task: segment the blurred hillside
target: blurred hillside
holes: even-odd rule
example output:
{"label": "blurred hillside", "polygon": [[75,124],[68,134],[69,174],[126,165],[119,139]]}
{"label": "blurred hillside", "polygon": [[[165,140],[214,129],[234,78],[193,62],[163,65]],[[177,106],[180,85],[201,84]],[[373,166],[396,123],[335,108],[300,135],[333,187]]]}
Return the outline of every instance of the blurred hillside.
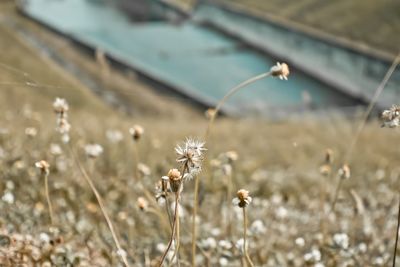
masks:
{"label": "blurred hillside", "polygon": [[224,2],[231,4],[235,4],[261,14],[271,15],[294,22],[309,26],[315,29],[367,45],[377,49],[396,54],[399,50],[398,44],[400,43],[400,1],[388,0],[377,1],[375,0],[338,0],[332,1],[316,0],[232,0]]}

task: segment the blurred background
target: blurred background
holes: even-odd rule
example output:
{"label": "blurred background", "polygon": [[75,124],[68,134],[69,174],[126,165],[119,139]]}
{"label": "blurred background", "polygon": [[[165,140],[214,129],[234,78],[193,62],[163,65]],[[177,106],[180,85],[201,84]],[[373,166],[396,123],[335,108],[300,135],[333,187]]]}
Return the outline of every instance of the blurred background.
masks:
{"label": "blurred background", "polygon": [[[245,0],[220,1],[166,0],[33,0],[10,1],[3,0],[1,4],[1,44],[5,52],[16,48],[12,36],[47,59],[115,107],[129,113],[164,112],[163,102],[168,105],[168,101],[202,110],[215,105],[231,87],[253,76],[267,71],[277,62],[287,62],[291,70],[290,80],[268,79],[257,82],[233,97],[223,109],[226,114],[237,116],[261,116],[276,119],[305,114],[319,115],[332,112],[350,115],[357,108],[366,107],[398,51],[400,23],[400,2],[392,0],[376,1],[372,0],[336,1],[310,0]],[[400,71],[396,71],[376,104],[377,111],[390,106],[399,99]],[[0,62],[17,66],[19,59],[5,59],[6,55],[0,55]]]}
{"label": "blurred background", "polygon": [[[381,128],[377,118],[380,111],[400,103],[400,69],[394,71],[376,102],[370,121],[362,128],[363,114],[400,50],[400,0],[202,0],[0,0],[0,214],[0,266],[11,266],[106,266],[119,266],[123,251],[117,251],[96,202],[75,162],[79,162],[89,171],[110,215],[129,261],[136,266],[156,266],[170,235],[168,213],[154,214],[150,210],[168,207],[168,202],[154,203],[154,185],[173,168],[179,167],[174,150],[175,145],[189,136],[207,139],[207,153],[200,179],[198,221],[198,266],[243,266],[242,212],[231,205],[236,191],[243,188],[250,191],[253,201],[249,207],[249,249],[256,266],[390,266],[396,234],[400,174],[398,141],[399,133],[395,129]],[[262,79],[235,94],[225,105],[208,138],[204,138],[208,123],[205,112],[212,107],[234,86],[252,77],[269,71],[277,62],[285,62],[291,67],[288,81],[275,78]],[[192,256],[189,230],[194,199],[194,182],[186,182],[182,205],[181,266],[188,266]],[[68,119],[71,125],[70,148],[61,142],[52,105],[56,97],[65,98],[69,105]],[[50,164],[49,190],[58,224],[50,228],[43,179],[34,163],[44,159]],[[129,129],[134,125],[143,126],[144,133],[139,142],[133,142]],[[87,145],[101,148],[96,160],[86,153]],[[149,202],[149,211],[138,205],[144,196]],[[351,179],[342,173],[345,162],[351,169]],[[398,123],[398,110],[394,110],[394,122]],[[35,248],[24,248],[34,239]]]}

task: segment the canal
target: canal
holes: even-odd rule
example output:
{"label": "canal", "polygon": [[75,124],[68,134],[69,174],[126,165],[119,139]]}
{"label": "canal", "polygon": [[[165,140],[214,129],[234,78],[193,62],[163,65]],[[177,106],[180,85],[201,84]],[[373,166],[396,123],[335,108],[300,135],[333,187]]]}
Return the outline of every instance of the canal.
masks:
{"label": "canal", "polygon": [[[209,105],[215,104],[230,88],[248,78],[268,70],[277,60],[237,39],[231,37],[192,19],[176,22],[158,20],[136,21],[120,10],[117,6],[98,0],[26,0],[22,11],[30,17],[74,40],[91,47],[101,49],[114,59],[118,60],[160,82],[165,84],[202,103]],[[294,68],[288,82],[277,79],[266,79],[254,84],[234,97],[228,104],[228,110],[238,113],[249,113],[272,114],[283,110],[290,111],[303,110],[306,104],[316,109],[349,107],[361,104],[358,100]]]}

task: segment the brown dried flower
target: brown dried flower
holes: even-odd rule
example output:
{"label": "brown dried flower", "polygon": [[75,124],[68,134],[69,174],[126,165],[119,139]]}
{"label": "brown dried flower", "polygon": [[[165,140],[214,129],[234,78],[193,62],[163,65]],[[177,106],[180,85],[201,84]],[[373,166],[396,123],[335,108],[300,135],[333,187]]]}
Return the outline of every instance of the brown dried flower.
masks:
{"label": "brown dried flower", "polygon": [[282,79],[287,80],[290,73],[288,65],[285,63],[281,63],[277,62],[277,63],[275,66],[271,67],[270,71],[272,76],[277,77],[279,77],[282,81]]}
{"label": "brown dried flower", "polygon": [[327,150],[326,148],[325,155],[325,163],[328,164],[332,164],[333,162],[333,152],[332,150],[328,148]]}
{"label": "brown dried flower", "polygon": [[321,166],[319,170],[321,174],[321,175],[325,176],[329,176],[331,172],[331,168],[330,165],[326,164],[325,164]]}
{"label": "brown dried flower", "polygon": [[348,165],[346,164],[345,164],[339,169],[338,173],[340,177],[340,178],[345,179],[349,179],[351,175],[350,169]]}
{"label": "brown dried flower", "polygon": [[214,108],[210,108],[206,110],[205,113],[205,117],[208,119],[210,119],[214,117],[216,113],[216,110]]}
{"label": "brown dried flower", "polygon": [[39,169],[41,170],[42,174],[48,175],[49,173],[50,166],[49,163],[43,160],[40,161],[35,163],[35,166]]}
{"label": "brown dried flower", "polygon": [[162,179],[164,180],[168,180],[172,191],[174,192],[178,192],[180,190],[182,181],[182,177],[180,172],[176,169],[172,169],[168,172],[167,176],[163,176]]}
{"label": "brown dried flower", "polygon": [[139,125],[135,125],[129,129],[129,133],[130,133],[134,141],[138,141],[141,137],[143,135],[144,131],[143,127]]}
{"label": "brown dried flower", "polygon": [[239,157],[237,152],[235,151],[229,151],[225,153],[225,157],[226,157],[229,163],[233,163],[233,162],[238,160]]}
{"label": "brown dried flower", "polygon": [[145,198],[141,197],[140,196],[137,200],[137,205],[140,210],[145,211],[148,207],[148,202]]}
{"label": "brown dried flower", "polygon": [[233,199],[232,203],[235,205],[239,206],[239,207],[243,208],[250,204],[252,200],[252,199],[249,195],[249,191],[248,191],[244,189],[239,189],[241,190],[237,191],[237,197]]}

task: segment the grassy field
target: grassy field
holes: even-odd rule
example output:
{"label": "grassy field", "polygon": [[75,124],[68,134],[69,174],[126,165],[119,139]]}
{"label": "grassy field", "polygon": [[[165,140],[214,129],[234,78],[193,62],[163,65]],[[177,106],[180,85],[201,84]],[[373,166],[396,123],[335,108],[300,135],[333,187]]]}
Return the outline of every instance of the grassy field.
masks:
{"label": "grassy field", "polygon": [[[169,191],[166,200],[155,202],[154,185],[173,168],[179,168],[174,147],[188,136],[203,138],[207,123],[202,111],[191,110],[190,105],[174,97],[161,96],[128,74],[114,72],[68,43],[11,13],[10,6],[0,5],[1,18],[11,19],[21,27],[36,34],[104,85],[104,89],[115,93],[135,109],[123,111],[105,104],[102,99],[28,44],[6,23],[0,23],[0,87],[0,263],[4,266],[100,266],[122,266],[121,261],[96,199],[87,184],[78,165],[86,170],[100,194],[131,266],[156,266],[172,233],[166,209],[174,203],[174,194]],[[247,208],[248,222],[248,253],[255,266],[390,266],[395,239],[400,169],[398,165],[398,131],[381,127],[376,120],[367,124],[349,161],[351,178],[343,181],[335,211],[330,210],[339,178],[337,174],[353,138],[358,121],[333,116],[320,119],[289,120],[277,123],[254,119],[218,119],[206,144],[207,150],[200,177],[196,266],[247,266],[243,251],[243,225],[242,210],[231,204],[237,190],[245,187],[254,199]],[[194,184],[192,180],[186,182],[181,194],[180,245],[179,266],[191,266],[191,230]],[[65,98],[69,104],[68,119],[72,126],[70,146],[63,144],[56,129],[56,117],[52,105],[55,96]],[[50,163],[49,192],[54,214],[54,223],[50,224],[44,177],[34,164],[43,159]],[[320,171],[327,147],[333,150],[333,161],[329,166],[332,173],[324,176]],[[90,158],[85,152],[85,145],[99,143],[105,150],[98,158]],[[128,130],[134,124],[141,124],[146,131],[138,142],[133,142]],[[238,160],[228,160],[227,151],[237,151]],[[167,262],[173,255],[168,253]]]}

